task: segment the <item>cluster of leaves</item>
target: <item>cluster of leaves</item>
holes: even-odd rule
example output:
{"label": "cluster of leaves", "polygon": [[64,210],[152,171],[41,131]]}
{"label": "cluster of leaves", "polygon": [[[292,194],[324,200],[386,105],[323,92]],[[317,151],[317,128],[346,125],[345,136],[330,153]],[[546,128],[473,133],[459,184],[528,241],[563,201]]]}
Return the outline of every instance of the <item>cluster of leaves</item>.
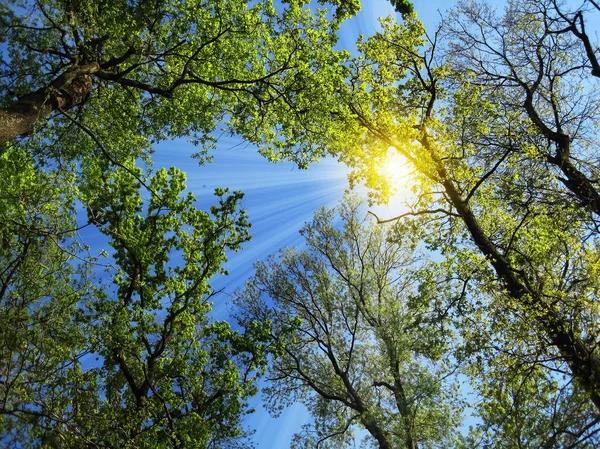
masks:
{"label": "cluster of leaves", "polygon": [[[48,172],[36,170],[29,156],[17,147],[2,154],[3,191],[6,199],[2,217],[3,240],[1,286],[2,322],[0,367],[2,404],[0,411],[3,444],[61,447],[107,446],[112,447],[204,447],[232,445],[244,435],[239,421],[247,411],[246,398],[256,393],[255,376],[261,373],[266,361],[265,336],[269,329],[258,325],[241,336],[226,323],[207,320],[214,292],[207,281],[222,268],[227,252],[236,250],[249,238],[247,217],[237,206],[243,194],[218,190],[219,203],[209,213],[196,209],[193,194],[182,195],[186,175],[176,169],[161,169],[152,176],[145,175],[131,163],[117,170],[105,170],[107,164],[92,159],[84,169],[86,182],[77,187],[64,171]],[[89,222],[109,238],[112,262],[107,269],[112,278],[88,271],[95,259],[74,263],[73,258],[84,254],[74,235],[74,194],[88,206]],[[141,181],[155,194],[147,202],[141,199]]]}

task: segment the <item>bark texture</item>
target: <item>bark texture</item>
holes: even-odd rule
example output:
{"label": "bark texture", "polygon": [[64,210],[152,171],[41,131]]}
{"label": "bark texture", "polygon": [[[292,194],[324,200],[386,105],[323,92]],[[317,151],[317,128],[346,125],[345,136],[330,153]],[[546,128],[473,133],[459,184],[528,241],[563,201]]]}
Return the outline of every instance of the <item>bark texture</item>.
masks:
{"label": "bark texture", "polygon": [[93,88],[93,76],[100,68],[98,64],[86,64],[73,66],[60,75],[47,86],[20,98],[7,107],[0,110],[0,144],[7,142],[17,137],[29,134],[38,123],[56,110],[68,110],[83,103]]}

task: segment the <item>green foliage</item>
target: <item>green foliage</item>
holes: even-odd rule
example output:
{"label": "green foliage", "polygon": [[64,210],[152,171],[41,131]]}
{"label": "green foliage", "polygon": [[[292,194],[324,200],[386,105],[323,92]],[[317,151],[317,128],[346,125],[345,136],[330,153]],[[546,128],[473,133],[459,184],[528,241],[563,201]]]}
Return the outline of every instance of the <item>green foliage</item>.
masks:
{"label": "green foliage", "polygon": [[18,148],[10,148],[0,156],[0,282],[0,394],[2,398],[0,409],[0,426],[3,436],[3,444],[14,438],[27,443],[32,438],[20,424],[27,426],[38,421],[37,415],[45,399],[53,401],[54,388],[64,382],[67,368],[78,359],[86,347],[85,319],[78,306],[88,295],[89,282],[86,267],[68,263],[81,248],[72,238],[75,232],[72,177],[57,171],[40,172],[26,153]]}
{"label": "green foliage", "polygon": [[442,278],[465,284],[463,294],[446,305],[462,345],[460,352],[464,372],[480,399],[474,408],[483,421],[461,445],[504,447],[593,447],[599,443],[597,413],[600,408],[600,357],[598,345],[597,223],[600,201],[597,171],[598,122],[597,51],[585,29],[583,17],[591,17],[597,6],[573,10],[556,2],[510,1],[502,15],[485,2],[460,2],[438,33],[426,36],[420,22],[410,14],[399,25],[389,18],[382,21],[382,30],[369,38],[358,38],[360,54],[350,65],[349,89],[339,96],[342,105],[332,132],[324,137],[328,151],[352,168],[351,182],[367,184],[373,201],[387,202],[393,190],[379,169],[391,152],[399,153],[414,169],[404,211],[397,219],[406,229],[417,229],[424,244],[439,259]]}
{"label": "green foliage", "polygon": [[[80,186],[79,196],[88,209],[90,222],[109,238],[112,263],[108,268],[113,284],[97,280],[91,286],[82,273],[75,277],[73,259],[78,253],[62,229],[71,224],[72,202],[64,194],[69,185],[54,189],[46,173],[36,171],[26,154],[15,150],[3,153],[2,162],[6,190],[20,196],[17,202],[11,197],[2,224],[26,226],[18,220],[27,215],[28,233],[2,227],[18,241],[10,242],[2,258],[8,262],[2,278],[3,322],[3,392],[2,425],[8,441],[40,447],[81,447],[89,444],[124,447],[209,447],[213,445],[233,445],[245,435],[239,421],[247,411],[246,398],[256,393],[255,379],[265,365],[267,350],[263,343],[268,327],[256,325],[241,336],[224,322],[210,322],[207,316],[214,293],[207,281],[220,271],[229,251],[235,251],[249,238],[246,214],[237,207],[243,194],[220,189],[216,193],[220,201],[208,213],[195,208],[193,194],[181,195],[185,188],[185,175],[177,169],[159,170],[149,178],[131,163],[118,170],[102,170],[103,164],[92,161],[85,169],[87,183]],[[143,202],[140,182],[154,193],[149,200]]]}
{"label": "green foliage", "polygon": [[[196,209],[194,195],[185,193],[185,175],[175,168],[146,174],[137,164],[150,165],[151,146],[165,139],[187,137],[199,147],[197,156],[203,161],[214,143],[213,133],[221,127],[261,146],[259,150],[273,161],[288,158],[303,167],[322,154],[320,131],[307,125],[331,113],[330,94],[341,87],[347,70],[340,63],[348,54],[333,49],[340,22],[361,9],[359,1],[333,1],[334,21],[325,9],[314,12],[303,1],[291,1],[284,7],[271,1],[95,1],[15,0],[0,4],[0,266],[0,398],[1,443],[21,447],[230,447],[246,445],[241,420],[248,411],[246,399],[256,393],[255,377],[263,371],[270,348],[265,344],[271,332],[268,322],[255,322],[242,336],[226,323],[208,319],[214,294],[208,282],[214,274],[226,274],[221,265],[249,239],[249,222],[239,206],[243,193],[217,189],[218,204],[207,211]],[[79,228],[95,228],[111,245],[96,256],[80,239]],[[76,210],[87,210],[88,224],[76,222]]]}
{"label": "green foliage", "polygon": [[404,17],[414,12],[414,8],[413,3],[407,0],[390,0],[392,4],[398,13],[399,12]]}
{"label": "green foliage", "polygon": [[[218,190],[219,204],[211,208],[211,215],[194,207],[192,194],[183,195],[185,176],[178,169],[158,170],[147,184],[154,194],[145,205],[129,171],[119,170],[99,174],[100,185],[93,176],[88,177],[94,184],[84,191],[92,221],[98,223],[102,232],[109,236],[117,271],[113,277],[113,288],[105,287],[111,294],[98,295],[87,306],[92,320],[90,332],[97,343],[93,350],[103,358],[102,367],[87,372],[107,395],[98,405],[103,412],[94,420],[94,432],[98,441],[132,442],[141,447],[169,446],[202,447],[226,443],[243,435],[239,421],[245,410],[245,398],[255,393],[254,376],[265,361],[257,331],[241,337],[222,322],[210,323],[207,318],[212,294],[207,280],[220,270],[228,251],[238,249],[249,237],[245,213],[236,209],[241,193],[228,194],[227,190]],[[116,433],[111,429],[114,422],[123,422],[123,428]]]}
{"label": "green foliage", "polygon": [[[343,83],[346,70],[339,64],[348,54],[333,50],[339,23],[361,7],[358,1],[333,2],[337,19],[329,22],[325,9],[314,14],[301,2],[293,1],[278,11],[271,0],[248,2],[244,0],[135,2],[119,1],[65,1],[45,0],[37,3],[16,1],[2,5],[0,28],[4,48],[0,77],[0,120],[8,127],[14,118],[31,103],[37,111],[48,105],[55,113],[37,124],[24,143],[35,152],[51,158],[70,159],[92,154],[120,161],[148,153],[154,143],[168,138],[187,137],[201,146],[198,154],[204,157],[214,142],[211,133],[221,126],[260,146],[263,153],[274,161],[285,156],[303,167],[322,152],[318,145],[318,133],[306,124],[317,122],[329,114],[334,105],[327,100]],[[82,73],[69,83],[62,78],[77,70]]]}
{"label": "green foliage", "polygon": [[[365,429],[380,447],[598,447],[600,397],[598,217],[600,213],[598,159],[599,57],[584,24],[599,7],[588,1],[579,10],[552,0],[511,0],[501,15],[484,2],[460,1],[439,32],[427,36],[409,1],[391,1],[404,20],[383,19],[380,32],[358,41],[359,56],[348,62],[348,52],[333,50],[341,21],[359,10],[359,1],[332,0],[336,13],[312,9],[305,0],[291,0],[276,8],[271,1],[16,1],[0,3],[0,310],[0,425],[2,444],[24,447],[226,447],[246,444],[241,420],[269,357],[273,357],[268,395],[273,412],[295,400],[305,403],[316,420],[293,440],[297,447],[340,447],[352,441],[352,430]],[[207,318],[214,293],[208,281],[250,236],[239,192],[217,191],[218,203],[209,212],[196,209],[193,194],[185,194],[185,175],[175,168],[150,174],[135,165],[149,158],[154,143],[187,135],[199,148],[198,157],[206,158],[220,126],[254,143],[271,161],[290,160],[302,167],[328,152],[353,169],[350,182],[367,184],[373,201],[389,201],[395,188],[380,170],[391,152],[403,156],[414,170],[405,211],[391,229],[360,221],[355,203],[342,206],[343,227],[335,226],[334,212],[321,210],[303,231],[309,249],[285,251],[261,264],[239,299],[245,334]],[[477,401],[471,405],[479,420],[467,436],[455,437],[462,405],[451,381],[454,368],[468,380]],[[111,249],[95,256],[80,240],[78,227],[95,227],[108,241]],[[79,206],[87,210],[87,226],[74,220]],[[437,260],[422,264],[414,254]]]}

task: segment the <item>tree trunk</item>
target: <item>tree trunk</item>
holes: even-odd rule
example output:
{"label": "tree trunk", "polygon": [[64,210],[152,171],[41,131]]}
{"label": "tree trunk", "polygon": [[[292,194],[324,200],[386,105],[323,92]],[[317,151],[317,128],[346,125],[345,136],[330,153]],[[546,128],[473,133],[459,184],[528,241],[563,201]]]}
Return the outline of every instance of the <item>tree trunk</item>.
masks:
{"label": "tree trunk", "polygon": [[377,421],[373,417],[364,403],[361,397],[355,389],[346,372],[341,370],[331,351],[328,351],[328,355],[332,363],[334,369],[336,373],[341,379],[349,396],[353,399],[353,409],[360,413],[360,420],[365,428],[377,442],[379,446],[379,449],[393,449],[383,429]]}
{"label": "tree trunk", "polygon": [[573,194],[575,194],[583,206],[589,207],[595,215],[600,215],[600,195],[591,181],[587,178],[585,174],[578,170],[570,158],[570,145],[568,136],[562,135],[564,138],[563,142],[560,142],[556,157],[549,158],[548,161],[558,167],[566,177],[566,179],[558,178]]}
{"label": "tree trunk", "polygon": [[393,367],[394,388],[393,392],[397,407],[401,415],[401,419],[404,427],[405,435],[405,441],[406,449],[418,449],[417,440],[414,434],[413,415],[413,410],[407,399],[400,376],[398,363],[396,360]]}
{"label": "tree trunk", "polygon": [[524,105],[524,107],[530,119],[541,133],[551,142],[555,143],[557,146],[556,156],[551,157],[547,156],[547,161],[559,168],[566,178],[558,178],[580,201],[582,205],[589,207],[596,215],[600,215],[600,194],[590,179],[574,165],[571,159],[570,152],[571,138],[559,129],[555,131],[549,128],[542,120],[534,106],[533,91],[527,88],[526,90],[527,96]]}
{"label": "tree trunk", "polygon": [[22,97],[7,107],[0,110],[0,145],[20,136],[29,134],[42,119],[47,118],[54,110],[68,110],[84,102],[87,96],[91,92],[93,85],[93,74],[100,69],[98,64],[85,64],[71,67],[53,81],[50,85]]}
{"label": "tree trunk", "polygon": [[[499,251],[483,230],[467,202],[463,198],[449,177],[441,161],[436,158],[430,143],[426,137],[422,142],[434,159],[441,182],[450,201],[464,222],[474,242],[493,267],[506,288],[511,297],[517,300],[525,312],[536,320],[538,324],[558,350],[562,359],[568,364],[573,376],[586,391],[596,408],[600,411],[600,358],[595,348],[591,348],[571,330],[570,323],[552,305],[548,304],[541,293],[527,288],[532,283],[519,279],[515,268],[510,263]],[[525,273],[518,276],[524,277]]]}
{"label": "tree trunk", "polygon": [[392,449],[392,447],[388,441],[385,434],[374,419],[370,418],[361,418],[361,422],[366,429],[377,442],[379,446],[379,449]]}

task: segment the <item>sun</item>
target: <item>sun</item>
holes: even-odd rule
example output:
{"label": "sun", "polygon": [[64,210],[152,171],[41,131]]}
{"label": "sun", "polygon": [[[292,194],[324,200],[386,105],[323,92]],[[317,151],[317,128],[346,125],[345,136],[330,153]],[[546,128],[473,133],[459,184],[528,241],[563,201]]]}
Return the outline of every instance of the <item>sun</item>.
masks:
{"label": "sun", "polygon": [[395,191],[394,196],[399,196],[406,199],[412,194],[411,186],[414,178],[413,173],[414,170],[410,162],[404,157],[393,147],[389,147],[386,158],[382,161],[382,165],[380,168],[380,175],[386,179],[393,191]]}

